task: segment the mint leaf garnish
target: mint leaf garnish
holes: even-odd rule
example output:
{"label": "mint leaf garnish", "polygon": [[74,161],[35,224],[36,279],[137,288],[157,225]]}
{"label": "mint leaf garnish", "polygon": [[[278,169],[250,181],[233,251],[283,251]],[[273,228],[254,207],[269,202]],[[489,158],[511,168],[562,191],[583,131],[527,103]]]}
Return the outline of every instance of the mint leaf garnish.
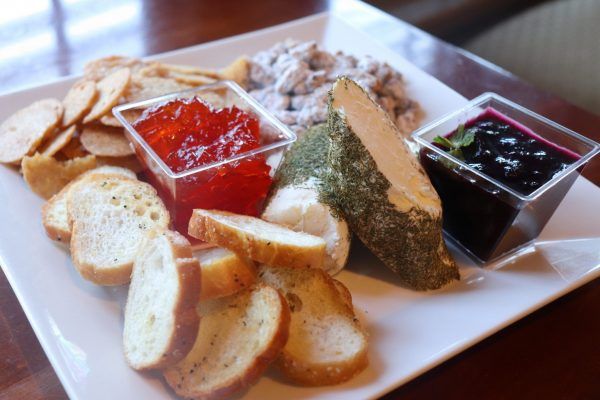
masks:
{"label": "mint leaf garnish", "polygon": [[462,150],[458,148],[456,148],[449,150],[448,153],[459,159],[464,161],[464,156]]}
{"label": "mint leaf garnish", "polygon": [[433,140],[433,142],[441,145],[445,147],[450,149],[454,147],[454,145],[450,140],[445,137],[440,136],[436,136]]}
{"label": "mint leaf garnish", "polygon": [[448,138],[439,135],[434,138],[433,142],[441,145],[446,148],[448,153],[459,159],[464,160],[464,156],[461,148],[466,147],[470,145],[474,142],[475,136],[475,131],[471,129],[466,129],[462,123],[457,129],[457,131]]}
{"label": "mint leaf garnish", "polygon": [[475,136],[475,132],[471,129],[464,130],[464,125],[460,124],[458,128],[456,133],[451,136],[450,141],[455,145],[453,146],[458,148],[465,147],[469,146],[474,140]]}

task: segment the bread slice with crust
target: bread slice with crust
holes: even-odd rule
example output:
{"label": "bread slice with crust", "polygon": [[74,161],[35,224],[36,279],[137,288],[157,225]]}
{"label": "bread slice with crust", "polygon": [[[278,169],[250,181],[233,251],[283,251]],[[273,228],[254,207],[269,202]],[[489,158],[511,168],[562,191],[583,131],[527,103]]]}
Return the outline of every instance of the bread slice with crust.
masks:
{"label": "bread slice with crust", "polygon": [[353,312],[353,307],[352,296],[350,291],[343,283],[336,279],[332,279],[332,282],[336,288],[340,296],[348,308]]}
{"label": "bread slice with crust", "polygon": [[278,367],[284,375],[295,383],[311,386],[332,385],[346,381],[365,369],[368,363],[367,352],[367,336],[354,313],[349,293],[342,283],[334,280],[323,270],[311,269],[275,268],[263,266],[259,268],[259,280],[281,291],[288,302],[291,312],[290,336],[277,362]]}
{"label": "bread slice with crust", "polygon": [[115,175],[95,175],[73,186],[67,193],[67,209],[69,221],[72,227],[70,246],[73,263],[84,278],[100,285],[121,285],[129,282],[132,268],[140,243],[149,231],[159,228],[167,228],[169,224],[169,214],[154,188],[146,183]]}
{"label": "bread slice with crust", "polygon": [[109,166],[102,166],[86,172],[82,174],[66,186],[58,193],[53,196],[46,202],[42,208],[42,223],[48,236],[53,240],[65,243],[70,242],[71,228],[68,222],[66,199],[68,192],[74,183],[78,182],[87,177],[99,174],[110,174],[118,175],[133,179],[136,179],[136,173],[125,168]]}
{"label": "bread slice with crust", "polygon": [[322,268],[324,261],[326,244],[322,238],[302,232],[296,232],[288,228],[253,217],[235,214],[223,211],[195,209],[189,223],[188,231],[190,235],[207,242],[223,247],[261,263],[278,266],[301,268],[305,267]]}
{"label": "bread slice with crust", "polygon": [[125,357],[131,367],[138,370],[165,368],[178,362],[187,354],[194,344],[198,330],[200,318],[196,311],[201,287],[201,274],[198,260],[193,258],[189,241],[179,233],[166,230],[157,230],[149,233],[140,246],[133,268],[125,310],[123,340]]}
{"label": "bread slice with crust", "polygon": [[253,384],[260,376],[270,363],[276,359],[287,341],[290,317],[289,310],[285,300],[277,290],[264,284],[259,284],[254,287],[227,297],[201,302],[198,309],[202,319],[194,346],[184,359],[175,365],[166,369],[164,373],[167,382],[177,394],[186,398],[201,399],[214,399],[226,397]]}
{"label": "bread slice with crust", "polygon": [[207,300],[220,297],[228,296],[249,287],[255,282],[256,276],[256,267],[252,260],[240,256],[235,253],[220,247],[215,247],[211,248],[196,250],[193,254],[199,260],[203,277],[202,281],[201,300]]}

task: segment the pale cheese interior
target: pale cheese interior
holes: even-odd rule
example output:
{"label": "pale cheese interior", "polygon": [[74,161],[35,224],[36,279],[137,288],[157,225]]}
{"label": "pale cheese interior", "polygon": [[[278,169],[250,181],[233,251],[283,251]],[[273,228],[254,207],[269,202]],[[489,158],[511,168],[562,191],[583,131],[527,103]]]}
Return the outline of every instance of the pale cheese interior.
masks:
{"label": "pale cheese interior", "polygon": [[407,212],[414,207],[424,210],[433,216],[441,215],[441,204],[438,196],[414,155],[410,152],[401,135],[382,109],[373,102],[360,87],[350,81],[337,81],[333,89],[333,108],[344,116],[349,127],[358,137],[363,145],[374,159],[378,169],[391,184],[388,194],[389,201],[401,212]]}

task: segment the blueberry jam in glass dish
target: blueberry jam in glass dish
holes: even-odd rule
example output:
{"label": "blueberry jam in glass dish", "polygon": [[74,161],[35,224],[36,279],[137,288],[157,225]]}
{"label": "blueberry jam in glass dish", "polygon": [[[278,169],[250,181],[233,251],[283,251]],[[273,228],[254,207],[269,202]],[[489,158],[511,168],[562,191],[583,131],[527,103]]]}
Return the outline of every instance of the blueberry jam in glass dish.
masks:
{"label": "blueberry jam in glass dish", "polygon": [[478,262],[487,262],[513,252],[531,243],[540,233],[580,173],[584,165],[598,150],[598,144],[494,94],[484,94],[462,109],[414,132],[413,137],[420,147],[419,156],[422,164],[441,199],[443,208],[444,232]]}
{"label": "blueberry jam in glass dish", "polygon": [[[468,135],[470,144],[466,145],[464,139],[457,156],[473,168],[488,176],[497,180],[518,192],[527,195],[536,190],[579,159],[579,155],[545,140],[514,121],[510,120],[492,108],[488,108],[481,115],[459,127],[463,135]],[[456,130],[445,137],[453,147],[438,143],[443,150],[451,151],[455,145],[452,140],[457,134]]]}

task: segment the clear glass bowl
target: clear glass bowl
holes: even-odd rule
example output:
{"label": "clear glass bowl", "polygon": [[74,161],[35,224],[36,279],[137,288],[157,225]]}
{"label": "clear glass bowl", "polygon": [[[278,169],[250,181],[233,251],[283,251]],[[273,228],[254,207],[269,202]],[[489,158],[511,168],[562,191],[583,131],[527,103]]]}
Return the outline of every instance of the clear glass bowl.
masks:
{"label": "clear glass bowl", "polygon": [[[558,124],[493,93],[486,93],[469,102],[466,106],[415,131],[412,136],[418,145],[420,159],[441,199],[444,213],[444,229],[447,235],[473,258],[480,263],[491,261],[510,254],[530,244],[540,233],[586,164],[600,150],[597,143]],[[550,142],[578,155],[579,159],[531,194],[519,193],[501,182],[482,173],[432,143],[436,136],[445,136],[456,130],[460,124],[464,124],[482,114],[488,107],[495,110]]]}
{"label": "clear glass bowl", "polygon": [[[123,124],[127,136],[131,142],[139,159],[146,168],[145,172],[148,179],[157,189],[170,212],[175,229],[183,233],[187,233],[187,226],[192,208],[200,208],[199,205],[210,203],[208,195],[203,193],[203,185],[218,174],[227,173],[229,167],[253,160],[265,160],[270,167],[271,178],[279,165],[285,151],[296,139],[296,135],[285,125],[278,120],[233,81],[221,81],[215,83],[138,102],[118,106],[113,109],[113,114]],[[133,126],[144,110],[174,99],[200,97],[216,108],[236,106],[259,119],[261,147],[232,157],[178,173],[171,170],[141,136]],[[223,201],[233,199],[236,192],[240,192],[239,187],[224,187],[218,196],[223,196]],[[253,176],[243,177],[241,185],[252,184]],[[189,194],[194,185],[199,189],[191,201]],[[220,208],[218,203],[210,208]],[[235,181],[240,183],[239,176]]]}

